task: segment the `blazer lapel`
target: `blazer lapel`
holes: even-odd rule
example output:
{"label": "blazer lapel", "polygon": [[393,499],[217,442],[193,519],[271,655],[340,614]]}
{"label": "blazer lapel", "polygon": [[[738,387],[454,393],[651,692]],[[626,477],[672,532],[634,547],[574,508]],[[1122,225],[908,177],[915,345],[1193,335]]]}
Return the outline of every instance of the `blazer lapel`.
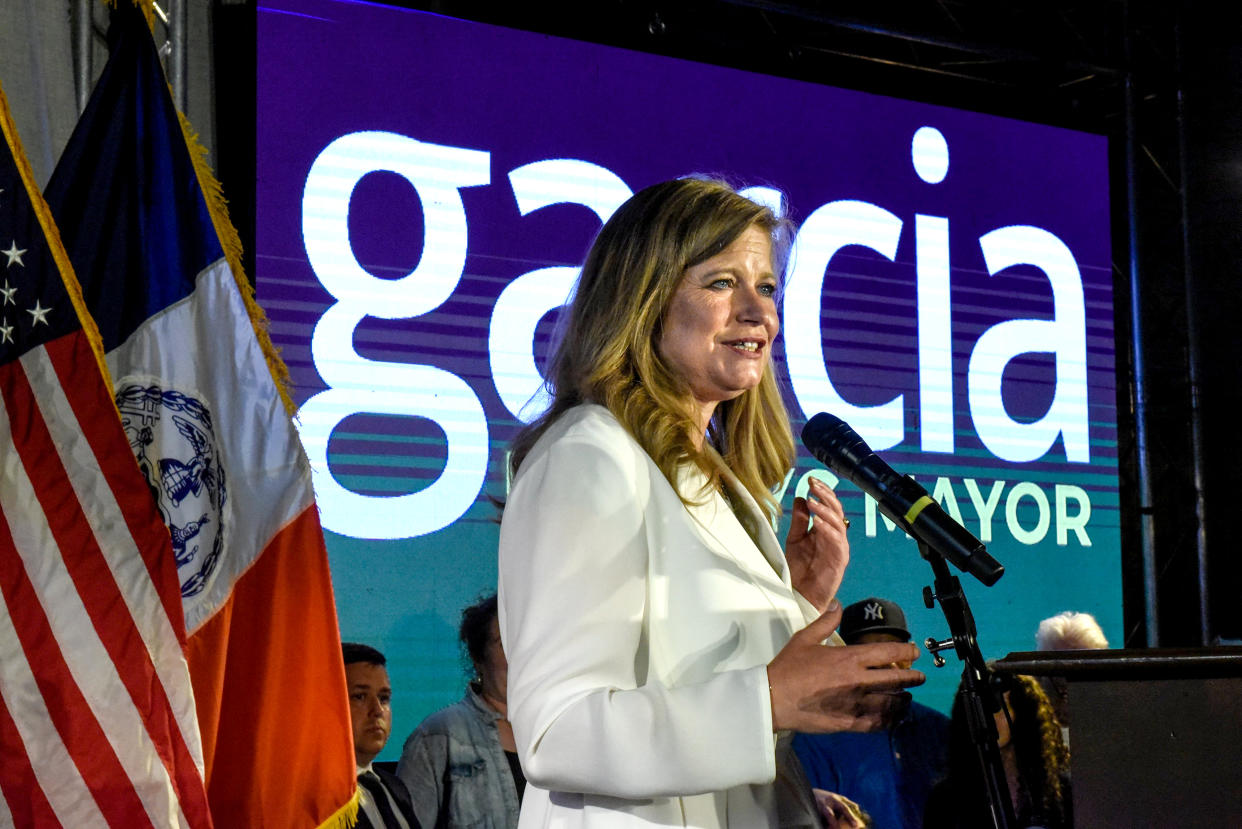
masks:
{"label": "blazer lapel", "polygon": [[[724,479],[733,510],[717,492],[712,492],[705,504],[686,506],[701,531],[700,535],[712,548],[742,564],[753,576],[755,581],[764,585],[766,589],[777,589],[778,584],[790,589],[783,550],[763,511],[731,472]],[[696,467],[684,468],[679,483],[685,492],[702,493],[705,480]]]}
{"label": "blazer lapel", "polygon": [[730,471],[724,473],[725,485],[734,504],[733,514],[783,583],[788,583],[787,564],[783,549],[768,518],[768,514],[754,499]]}

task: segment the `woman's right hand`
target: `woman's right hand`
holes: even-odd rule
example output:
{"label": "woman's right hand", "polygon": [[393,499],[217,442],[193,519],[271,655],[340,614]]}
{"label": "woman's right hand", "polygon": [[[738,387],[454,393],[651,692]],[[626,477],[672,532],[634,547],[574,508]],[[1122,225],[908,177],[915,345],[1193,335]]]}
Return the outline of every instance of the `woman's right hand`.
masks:
{"label": "woman's right hand", "polygon": [[882,729],[899,717],[908,707],[910,695],[901,689],[922,684],[926,678],[920,671],[896,666],[914,661],[920,655],[917,647],[909,643],[889,642],[844,646],[826,646],[822,644],[838,626],[842,612],[841,604],[834,598],[828,611],[792,637],[767,667],[774,730],[792,730],[813,733],[845,731],[872,731]]}

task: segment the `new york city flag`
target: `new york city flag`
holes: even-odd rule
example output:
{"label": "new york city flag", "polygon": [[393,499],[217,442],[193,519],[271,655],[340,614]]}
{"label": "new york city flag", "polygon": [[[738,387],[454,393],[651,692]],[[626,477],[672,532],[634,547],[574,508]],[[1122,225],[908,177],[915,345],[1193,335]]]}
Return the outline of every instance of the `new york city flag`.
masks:
{"label": "new york city flag", "polygon": [[344,824],[356,810],[352,733],[328,562],[305,456],[275,378],[283,367],[269,347],[251,288],[240,269],[240,246],[201,150],[179,121],[145,17],[129,3],[119,3],[109,29],[109,61],[45,192],[91,311],[99,325],[123,423],[155,502],[169,528],[188,638],[187,651],[202,737],[207,793],[215,825],[283,829]]}

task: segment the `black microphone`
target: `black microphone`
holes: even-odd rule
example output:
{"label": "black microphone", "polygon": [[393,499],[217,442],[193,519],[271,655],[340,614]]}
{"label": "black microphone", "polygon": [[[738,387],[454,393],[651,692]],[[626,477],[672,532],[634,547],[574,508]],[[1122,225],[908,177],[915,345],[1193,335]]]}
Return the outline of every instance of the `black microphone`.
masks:
{"label": "black microphone", "polygon": [[877,503],[881,512],[908,534],[937,552],[959,569],[974,576],[990,587],[1004,574],[1004,567],[988,554],[983,543],[948,515],[930,496],[925,489],[909,478],[898,474],[872,451],[861,437],[842,420],[822,411],[807,422],[801,434],[803,444],[822,463],[872,497]]}

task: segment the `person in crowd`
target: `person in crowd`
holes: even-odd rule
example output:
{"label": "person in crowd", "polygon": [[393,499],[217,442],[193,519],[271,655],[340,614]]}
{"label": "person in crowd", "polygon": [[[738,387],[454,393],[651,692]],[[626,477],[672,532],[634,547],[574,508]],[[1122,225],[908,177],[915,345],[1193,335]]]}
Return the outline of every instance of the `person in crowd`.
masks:
{"label": "person in crowd", "polygon": [[[793,745],[813,786],[845,796],[856,802],[869,817],[875,829],[919,829],[923,824],[923,810],[932,786],[947,774],[949,717],[914,700],[905,714],[887,730],[869,733],[796,734]],[[908,642],[911,638],[904,612],[897,602],[871,597],[845,607],[839,629],[840,637],[848,644],[875,642]]]}
{"label": "person in crowd", "polygon": [[409,794],[405,786],[396,776],[373,764],[374,759],[383,749],[391,731],[392,718],[391,705],[392,690],[386,666],[386,659],[380,651],[365,644],[342,642],[342,649],[350,708],[358,786],[359,805],[357,829],[419,829],[420,825],[414,814]]}
{"label": "person in crowd", "polygon": [[[1039,827],[1043,829],[1061,829],[1072,826],[1068,752],[1050,702],[1034,677],[992,675],[1005,709],[994,713],[1000,752],[1017,827]],[[993,825],[988,811],[984,779],[967,721],[962,690],[960,686],[950,716],[949,769],[948,776],[934,787],[925,809],[924,826],[928,829],[990,829]]]}
{"label": "person in crowd", "polygon": [[[1103,631],[1094,617],[1089,613],[1066,611],[1040,621],[1035,635],[1037,651],[1056,651],[1094,649],[1107,649],[1109,644]],[[1068,746],[1070,721],[1068,680],[1061,676],[1039,677],[1040,683],[1051,702],[1062,728],[1064,740]]]}
{"label": "person in crowd", "polygon": [[1050,651],[1092,649],[1105,649],[1110,647],[1106,637],[1095,617],[1088,613],[1069,611],[1064,611],[1056,615],[1043,620],[1039,623],[1035,637],[1038,651]]}
{"label": "person in crowd", "polygon": [[507,718],[507,663],[498,628],[496,596],[494,592],[462,611],[459,634],[474,673],[462,700],[427,717],[406,740],[396,773],[410,790],[416,814],[423,826],[429,829],[513,829],[517,826],[519,809],[525,783],[516,755],[512,728]]}
{"label": "person in crowd", "polygon": [[848,560],[847,523],[840,503],[828,486],[813,481],[808,498],[796,498],[783,551],[772,527],[779,507],[773,492],[793,468],[793,439],[770,359],[778,327],[777,302],[791,235],[789,223],[719,181],[691,178],[655,184],[634,195],[605,223],[586,258],[548,374],[549,408],[516,436],[511,448],[513,483],[503,511],[499,556],[499,623],[509,661],[508,709],[527,785],[520,827],[677,826],[745,828],[817,825],[815,801],[790,745],[792,733],[882,728],[924,676],[896,665],[916,659],[917,649],[907,642],[827,647],[842,613],[835,597]]}

